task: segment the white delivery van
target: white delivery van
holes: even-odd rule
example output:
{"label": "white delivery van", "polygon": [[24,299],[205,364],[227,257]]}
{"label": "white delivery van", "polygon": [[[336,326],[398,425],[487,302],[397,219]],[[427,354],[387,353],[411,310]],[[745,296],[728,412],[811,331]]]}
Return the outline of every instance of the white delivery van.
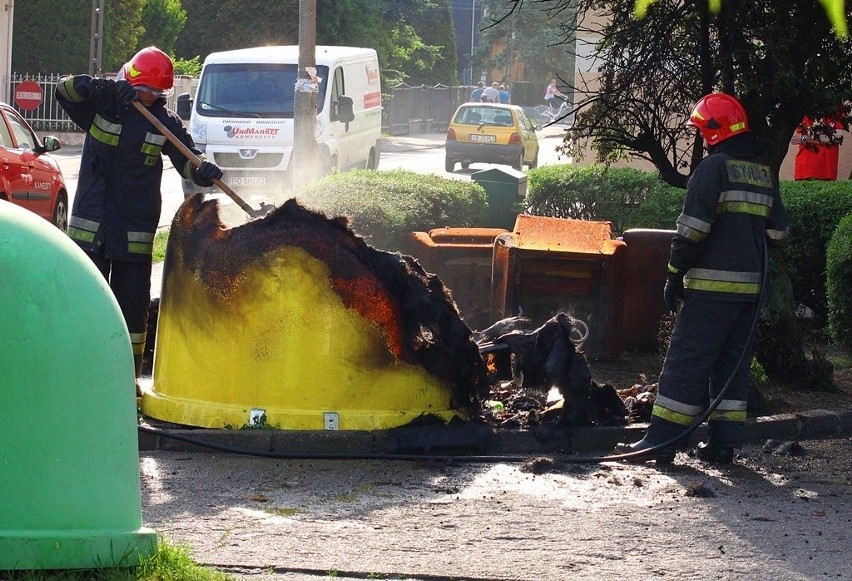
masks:
{"label": "white delivery van", "polygon": [[[191,110],[189,130],[197,146],[224,171],[223,180],[240,194],[247,191],[269,197],[282,190],[290,183],[289,169],[294,139],[294,101],[298,70],[299,46],[293,45],[250,48],[212,53],[205,60],[194,100],[185,94],[178,97],[178,113],[185,117],[187,110]],[[318,81],[316,135],[320,157],[318,165],[321,170],[363,168],[376,169],[379,163],[381,140],[381,92],[378,60],[374,49],[334,46],[317,46],[315,55]],[[184,191],[186,195],[199,191],[199,186],[184,180]]]}

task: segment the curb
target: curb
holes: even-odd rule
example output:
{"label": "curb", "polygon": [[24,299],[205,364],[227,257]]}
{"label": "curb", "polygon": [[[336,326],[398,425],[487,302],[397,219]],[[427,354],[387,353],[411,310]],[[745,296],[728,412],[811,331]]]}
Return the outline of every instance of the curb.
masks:
{"label": "curb", "polygon": [[[259,455],[289,455],[304,457],[356,458],[373,455],[415,454],[420,455],[527,455],[569,452],[573,453],[608,455],[618,442],[631,442],[641,438],[648,425],[578,427],[565,430],[547,423],[528,430],[503,430],[475,424],[458,424],[427,426],[413,426],[374,431],[293,431],[269,429],[236,430],[189,428],[146,419],[139,430],[139,451],[208,452],[212,450],[237,453],[243,451]],[[752,418],[747,421],[746,443],[755,444],[771,440],[795,440],[852,435],[852,408],[835,411],[817,409],[798,413]],[[697,429],[693,439],[706,437],[706,423]],[[151,433],[145,429],[155,429],[159,433]]]}

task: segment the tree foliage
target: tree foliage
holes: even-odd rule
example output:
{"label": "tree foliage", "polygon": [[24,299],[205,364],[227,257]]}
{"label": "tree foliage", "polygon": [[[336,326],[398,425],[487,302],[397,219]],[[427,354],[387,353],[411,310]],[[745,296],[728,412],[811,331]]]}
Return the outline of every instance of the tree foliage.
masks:
{"label": "tree foliage", "polygon": [[[91,2],[68,2],[60,0],[33,0],[14,4],[12,69],[17,72],[42,73],[76,73],[89,71],[90,44],[92,21]],[[137,49],[142,30],[142,11],[146,0],[105,0],[104,5],[101,71],[105,72],[116,72]]]}
{"label": "tree foliage", "polygon": [[[574,88],[576,117],[567,152],[575,154],[590,141],[602,162],[629,156],[651,161],[669,184],[682,186],[703,155],[702,145],[684,123],[695,101],[715,89],[731,93],[739,97],[747,109],[752,129],[769,145],[770,164],[777,171],[788,149],[789,139],[805,114],[815,117],[837,110],[838,105],[852,97],[852,76],[847,65],[852,52],[849,40],[835,36],[820,4],[799,0],[769,0],[762,2],[723,2],[717,14],[711,12],[706,1],[659,0],[651,5],[644,20],[635,20],[632,2],[620,0],[512,0],[510,9],[520,11],[536,9],[563,14],[558,25],[563,39],[579,39],[576,52],[581,52],[583,42],[594,42],[593,82],[585,75],[578,75]],[[576,6],[578,18],[569,11]]]}
{"label": "tree foliage", "polygon": [[144,30],[138,42],[139,47],[155,46],[168,53],[173,53],[176,40],[186,23],[187,14],[181,5],[180,0],[146,0],[142,14],[142,26]]}
{"label": "tree foliage", "polygon": [[[554,10],[538,2],[526,3],[523,10],[506,11],[507,2],[503,0],[485,0],[485,16],[478,26],[482,32],[482,44],[475,51],[473,57],[474,68],[481,70],[496,68],[506,71],[505,78],[494,80],[510,81],[518,80],[508,78],[511,66],[516,60],[523,65],[526,80],[540,80],[543,89],[550,78],[571,79],[575,65],[575,55],[569,38],[564,37],[565,30],[560,23],[569,14],[564,10]],[[495,53],[492,47],[498,47]]]}
{"label": "tree foliage", "polygon": [[[267,1],[256,0],[105,0],[102,72],[115,72],[137,49],[153,44],[172,54],[186,71],[212,52],[254,46],[281,44],[298,44],[298,0]],[[375,47],[379,57],[385,91],[401,82],[432,85],[457,81],[455,39],[449,0],[317,0],[317,44]],[[82,72],[88,71],[91,22],[91,2],[54,0],[28,0],[16,4],[12,66],[14,71],[31,73]]]}
{"label": "tree foliage", "polygon": [[[434,0],[427,2],[415,0],[317,0],[317,44],[327,44],[371,47],[377,50],[386,89],[400,82],[430,83],[455,79],[456,64],[454,34],[448,0]],[[180,58],[205,57],[211,52],[251,46],[298,43],[298,1],[268,2],[237,0],[224,0],[214,3],[203,0],[182,0],[188,15],[187,24],[175,43],[175,52]],[[234,26],[233,22],[240,22],[242,26]]]}
{"label": "tree foliage", "polygon": [[142,24],[142,12],[146,0],[106,0],[104,19],[103,65],[102,70],[106,72],[115,72],[138,50],[138,42],[144,30]]}

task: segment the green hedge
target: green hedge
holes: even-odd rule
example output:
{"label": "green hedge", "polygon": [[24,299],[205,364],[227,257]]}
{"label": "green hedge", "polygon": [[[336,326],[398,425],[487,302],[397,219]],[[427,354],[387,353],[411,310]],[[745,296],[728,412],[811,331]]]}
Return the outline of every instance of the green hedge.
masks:
{"label": "green hedge", "polygon": [[852,213],[841,220],[832,237],[827,249],[827,292],[829,331],[833,339],[847,349],[852,350]]}
{"label": "green hedge", "polygon": [[345,216],[349,218],[353,230],[374,247],[392,251],[400,251],[404,249],[411,232],[447,226],[476,226],[484,223],[487,207],[486,191],[478,183],[445,178],[435,175],[424,175],[402,170],[379,172],[367,170],[356,170],[349,172],[335,173],[311,184],[295,197],[307,207],[323,211],[328,217]]}
{"label": "green hedge", "polygon": [[817,181],[787,181],[780,184],[783,199],[789,215],[791,240],[784,251],[788,264],[795,302],[809,306],[814,312],[819,326],[827,323],[826,274],[826,250],[833,233],[843,217],[852,212],[852,181],[827,182]]}
{"label": "green hedge", "polygon": [[545,166],[531,170],[528,175],[528,190],[524,205],[528,213],[536,215],[586,220],[603,220],[612,222],[614,236],[630,228],[674,229],[676,220],[681,211],[685,190],[668,185],[652,173],[629,168],[618,168],[597,164],[583,167],[567,165]]}

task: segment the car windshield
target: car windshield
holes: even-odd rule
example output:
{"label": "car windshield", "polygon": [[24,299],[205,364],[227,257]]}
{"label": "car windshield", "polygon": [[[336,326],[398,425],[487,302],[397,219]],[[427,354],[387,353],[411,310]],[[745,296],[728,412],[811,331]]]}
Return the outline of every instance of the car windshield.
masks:
{"label": "car windshield", "polygon": [[514,123],[510,110],[488,107],[465,107],[460,111],[456,117],[455,122],[461,124],[478,125],[512,126]]}
{"label": "car windshield", "polygon": [[[228,64],[211,64],[205,67],[196,100],[196,107],[199,112],[207,116],[238,116],[272,118],[292,118],[294,114],[294,98],[298,69],[297,64],[263,63],[230,63]],[[316,73],[320,80],[317,98],[318,111],[322,110],[328,75],[328,67],[319,66]]]}

